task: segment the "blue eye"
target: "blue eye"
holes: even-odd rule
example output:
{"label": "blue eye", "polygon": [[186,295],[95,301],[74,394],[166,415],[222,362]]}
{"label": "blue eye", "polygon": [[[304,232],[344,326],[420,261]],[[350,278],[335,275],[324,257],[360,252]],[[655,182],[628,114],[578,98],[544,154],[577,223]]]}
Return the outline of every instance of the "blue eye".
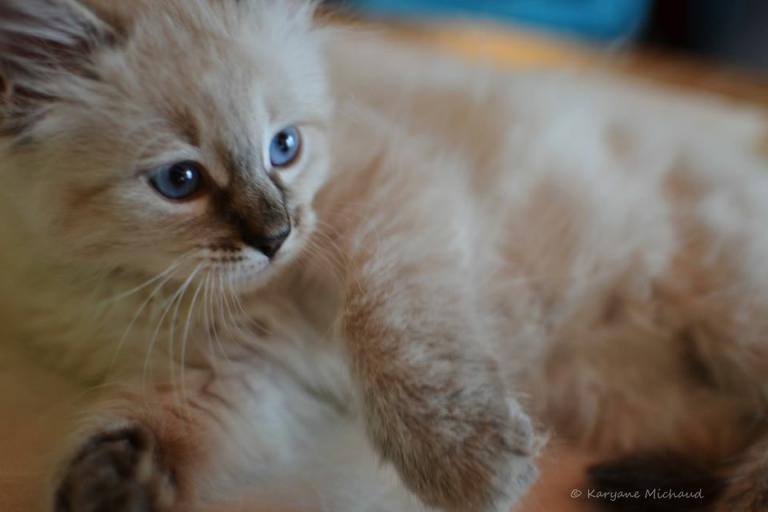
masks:
{"label": "blue eye", "polygon": [[299,130],[294,127],[289,127],[279,132],[272,140],[270,146],[270,157],[271,165],[276,168],[284,168],[289,166],[297,160],[301,152],[301,136]]}
{"label": "blue eye", "polygon": [[150,178],[150,183],[160,194],[169,199],[174,200],[184,200],[189,199],[194,196],[201,190],[203,183],[203,174],[199,164],[192,162],[180,162],[155,172]]}

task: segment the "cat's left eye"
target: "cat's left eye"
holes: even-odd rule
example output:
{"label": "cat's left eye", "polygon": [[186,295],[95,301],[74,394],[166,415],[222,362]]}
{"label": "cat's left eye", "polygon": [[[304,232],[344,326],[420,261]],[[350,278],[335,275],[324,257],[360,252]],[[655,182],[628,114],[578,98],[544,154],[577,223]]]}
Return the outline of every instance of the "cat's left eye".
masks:
{"label": "cat's left eye", "polygon": [[182,201],[191,199],[197,195],[201,190],[203,186],[203,172],[200,165],[195,162],[187,161],[177,163],[161,169],[153,173],[149,178],[150,183],[156,191],[166,198],[176,201]]}
{"label": "cat's left eye", "polygon": [[270,144],[269,152],[270,162],[273,168],[285,168],[290,166],[297,161],[301,153],[302,140],[298,128],[294,127],[288,127],[277,133],[273,138]]}

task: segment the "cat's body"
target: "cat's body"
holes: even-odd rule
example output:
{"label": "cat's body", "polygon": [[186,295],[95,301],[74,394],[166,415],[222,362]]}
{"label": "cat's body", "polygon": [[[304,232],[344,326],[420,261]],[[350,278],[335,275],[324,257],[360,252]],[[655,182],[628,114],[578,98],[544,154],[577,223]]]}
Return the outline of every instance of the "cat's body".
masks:
{"label": "cat's body", "polygon": [[[88,440],[63,467],[58,484],[56,512],[90,510],[189,511],[203,501],[230,501],[244,493],[283,494],[306,509],[399,511],[422,510],[415,497],[450,511],[506,511],[534,479],[535,439],[525,409],[541,432],[553,429],[609,456],[671,447],[707,458],[725,457],[741,447],[763,410],[768,344],[768,273],[763,264],[768,242],[759,220],[768,217],[768,172],[764,151],[765,120],[757,115],[609,83],[543,75],[506,77],[356,39],[359,35],[339,33],[325,36],[330,62],[329,98],[322,86],[285,92],[289,80],[322,80],[314,59],[264,89],[288,95],[265,108],[294,110],[283,122],[308,120],[306,155],[316,166],[294,190],[292,170],[276,182],[298,238],[289,238],[267,281],[242,270],[220,274],[205,267],[175,267],[176,257],[158,265],[145,254],[166,250],[160,237],[125,247],[117,235],[74,218],[48,224],[51,197],[71,202],[68,210],[109,217],[108,203],[92,202],[99,189],[67,195],[40,185],[30,190],[20,169],[32,163],[49,172],[61,163],[61,147],[38,150],[35,138],[9,137],[1,169],[4,191],[0,245],[17,247],[0,255],[2,339],[21,340],[21,350],[87,382],[119,383],[83,431]],[[217,90],[217,101],[196,104],[195,93],[179,92],[202,112],[173,111],[186,144],[196,140],[203,160],[223,151],[209,140],[242,142],[237,129],[240,90]],[[191,14],[165,23],[202,38],[237,26],[242,7],[209,8],[200,0],[170,12]],[[309,30],[287,1],[281,9],[252,0],[285,28],[270,31],[272,44]],[[190,54],[200,73],[224,73],[218,65],[253,49],[247,45],[206,59]],[[114,155],[92,158],[64,136],[65,155],[82,157],[91,172]],[[208,250],[219,265],[239,259],[238,253],[219,238]],[[81,253],[56,252],[61,239],[39,235],[54,224]],[[238,209],[269,201],[261,183],[249,203],[231,198]],[[103,467],[110,459],[129,468],[118,478]],[[313,50],[310,37],[295,44],[294,57]],[[73,131],[95,137],[104,120]],[[222,166],[237,177],[238,152]],[[129,108],[138,94],[121,78]],[[160,18],[163,10],[146,1],[143,10]],[[763,471],[757,456],[752,476]],[[275,214],[261,208],[255,219]],[[237,210],[223,219],[241,219]]]}

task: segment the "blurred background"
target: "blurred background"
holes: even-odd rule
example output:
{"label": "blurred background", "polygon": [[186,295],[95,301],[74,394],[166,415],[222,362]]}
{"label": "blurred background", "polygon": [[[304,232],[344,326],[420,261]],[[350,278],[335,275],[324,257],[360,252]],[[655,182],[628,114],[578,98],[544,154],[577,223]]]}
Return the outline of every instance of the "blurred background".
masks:
{"label": "blurred background", "polygon": [[768,0],[326,0],[331,3],[366,17],[411,22],[451,22],[471,20],[531,31],[538,31],[564,38],[610,48],[634,48],[715,63],[720,66],[767,78],[768,74]]}

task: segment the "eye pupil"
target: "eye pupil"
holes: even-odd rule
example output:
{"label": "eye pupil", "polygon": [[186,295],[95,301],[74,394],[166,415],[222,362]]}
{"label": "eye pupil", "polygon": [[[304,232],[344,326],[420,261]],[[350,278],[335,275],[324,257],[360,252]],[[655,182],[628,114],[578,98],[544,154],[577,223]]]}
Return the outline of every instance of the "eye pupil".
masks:
{"label": "eye pupil", "polygon": [[188,182],[194,181],[194,171],[188,167],[176,166],[171,170],[169,177],[174,186],[180,187],[184,187]]}
{"label": "eye pupil", "polygon": [[301,139],[298,129],[294,127],[290,127],[281,131],[274,137],[270,147],[270,159],[273,166],[279,168],[284,168],[294,163],[299,158],[301,147]]}

